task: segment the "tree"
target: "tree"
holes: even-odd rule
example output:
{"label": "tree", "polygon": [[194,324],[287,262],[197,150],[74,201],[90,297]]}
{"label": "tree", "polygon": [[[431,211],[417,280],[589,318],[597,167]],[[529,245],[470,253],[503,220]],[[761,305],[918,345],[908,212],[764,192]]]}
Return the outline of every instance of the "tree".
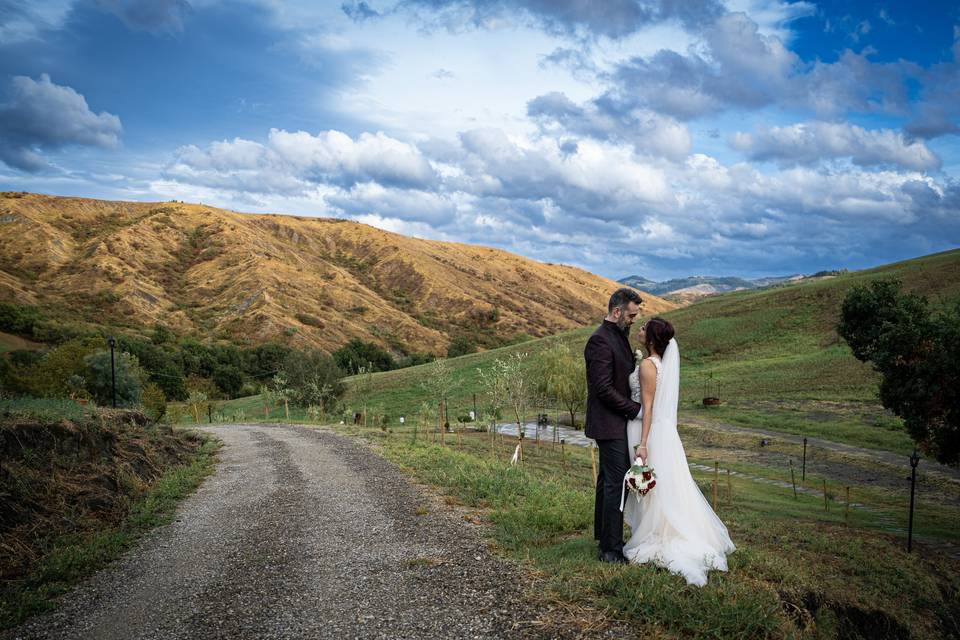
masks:
{"label": "tree", "polygon": [[[135,356],[125,352],[116,352],[115,357],[116,399],[118,407],[133,407],[140,403],[144,375]],[[110,351],[99,351],[86,357],[84,361],[87,368],[87,388],[99,404],[109,406],[112,402],[112,389],[111,356]]]}
{"label": "tree", "polygon": [[271,381],[272,389],[275,398],[283,401],[284,406],[285,418],[289,418],[289,400],[291,395],[291,391],[287,385],[286,379],[282,371],[273,376]]}
{"label": "tree", "polygon": [[[421,386],[428,394],[433,402],[439,407],[442,401],[445,414],[446,410],[446,400],[457,384],[453,377],[452,372],[446,359],[437,359],[427,367],[427,372],[421,384]],[[438,414],[438,419],[442,418],[445,424],[447,422],[446,415],[440,416]]]}
{"label": "tree", "polygon": [[548,396],[554,398],[570,414],[571,426],[577,429],[576,418],[576,413],[584,408],[587,398],[587,391],[585,365],[584,359],[574,354],[566,344],[558,342],[542,353],[540,359],[542,375],[537,380],[540,390]]}
{"label": "tree", "polygon": [[87,378],[87,365],[84,359],[103,345],[102,341],[87,338],[71,340],[47,352],[29,366],[18,370],[19,384],[14,386],[30,395],[41,397],[66,397],[71,391],[68,381],[74,376]]}
{"label": "tree", "polygon": [[153,332],[151,338],[154,344],[158,345],[162,345],[175,342],[177,336],[167,327],[159,323],[154,323]]}
{"label": "tree", "polygon": [[534,391],[526,378],[525,365],[528,358],[528,353],[513,353],[506,359],[495,359],[491,368],[487,370],[479,370],[482,385],[486,392],[492,413],[496,414],[503,408],[509,408],[512,412],[518,427],[518,437],[523,430],[524,417],[532,395]]}
{"label": "tree", "polygon": [[169,345],[162,347],[144,340],[127,336],[118,336],[118,347],[122,350],[136,356],[142,369],[146,372],[149,381],[158,385],[168,398],[179,400],[187,399],[187,392],[185,386],[185,379],[182,367],[182,358],[179,358],[173,346]]}
{"label": "tree", "polygon": [[884,280],[851,289],[843,302],[838,331],[859,360],[870,363],[881,376],[879,394],[882,405],[902,418],[908,432],[921,450],[941,462],[954,465],[960,462],[960,367],[960,302],[936,313],[931,312],[925,297],[902,293],[900,281]]}
{"label": "tree", "polygon": [[200,420],[200,414],[205,411],[208,405],[208,398],[207,394],[201,391],[192,391],[189,396],[186,404],[193,414],[196,424],[199,424]]}
{"label": "tree", "polygon": [[156,422],[160,422],[164,417],[166,413],[166,398],[162,389],[157,385],[153,383],[148,383],[144,388],[141,397],[142,404],[147,415]]}
{"label": "tree", "polygon": [[285,345],[274,343],[265,343],[244,351],[242,355],[244,372],[251,378],[255,380],[262,380],[270,377],[282,368],[282,364],[293,349]]}
{"label": "tree", "polygon": [[377,344],[363,341],[355,337],[341,348],[333,352],[332,356],[341,369],[351,375],[356,374],[360,367],[365,367],[371,372],[387,371],[397,368],[392,356]]}
{"label": "tree", "polygon": [[239,395],[243,385],[244,380],[242,371],[238,367],[228,364],[221,364],[216,367],[213,373],[213,381],[226,398],[234,398]]}
{"label": "tree", "polygon": [[282,369],[291,393],[291,399],[295,405],[302,407],[316,406],[326,413],[344,393],[346,388],[342,381],[343,373],[330,355],[318,350],[313,350],[300,353],[291,353],[283,362]]}
{"label": "tree", "polygon": [[477,352],[477,345],[468,338],[464,336],[457,336],[451,343],[448,348],[447,355],[448,358],[452,358]]}

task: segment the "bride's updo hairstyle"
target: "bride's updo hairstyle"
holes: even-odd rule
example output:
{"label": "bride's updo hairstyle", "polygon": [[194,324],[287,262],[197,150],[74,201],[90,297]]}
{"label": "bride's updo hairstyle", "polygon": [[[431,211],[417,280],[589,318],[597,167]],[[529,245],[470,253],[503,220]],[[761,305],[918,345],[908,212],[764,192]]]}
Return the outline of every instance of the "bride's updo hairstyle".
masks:
{"label": "bride's updo hairstyle", "polygon": [[654,317],[645,324],[646,347],[651,350],[662,356],[670,340],[674,337],[675,333],[674,328],[670,322],[660,317]]}

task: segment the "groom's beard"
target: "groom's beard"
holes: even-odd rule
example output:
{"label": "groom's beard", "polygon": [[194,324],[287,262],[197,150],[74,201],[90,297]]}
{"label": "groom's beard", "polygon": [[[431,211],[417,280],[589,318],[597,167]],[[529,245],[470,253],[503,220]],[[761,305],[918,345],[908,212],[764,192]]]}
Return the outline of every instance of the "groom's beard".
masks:
{"label": "groom's beard", "polygon": [[617,323],[618,327],[623,333],[625,336],[629,336],[631,325],[627,324],[625,318],[620,318]]}

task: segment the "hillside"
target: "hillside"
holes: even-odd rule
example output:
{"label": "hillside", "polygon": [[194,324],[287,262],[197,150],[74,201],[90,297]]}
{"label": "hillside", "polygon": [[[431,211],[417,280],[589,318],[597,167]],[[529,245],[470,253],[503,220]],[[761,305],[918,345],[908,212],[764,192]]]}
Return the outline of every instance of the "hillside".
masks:
{"label": "hillside", "polygon": [[[0,196],[0,300],[36,305],[58,319],[141,329],[159,321],[181,335],[228,340],[238,344],[255,344],[270,340],[332,350],[356,337],[399,351],[444,353],[453,336],[463,335],[483,346],[497,346],[522,333],[541,337],[590,324],[601,316],[609,296],[620,284],[570,266],[541,263],[495,249],[472,245],[416,239],[340,219],[244,214],[197,204],[120,202],[3,192]],[[647,295],[645,309],[657,312],[674,308],[674,304]]]}
{"label": "hillside", "polygon": [[[682,357],[681,414],[689,416],[701,414],[703,394],[721,396],[723,407],[709,409],[709,416],[738,424],[811,435],[876,448],[909,452],[909,439],[897,421],[883,411],[876,398],[877,376],[869,366],[856,360],[834,330],[842,301],[850,287],[880,278],[899,278],[908,290],[924,295],[937,305],[960,298],[960,249],[872,269],[773,288],[729,293],[703,299],[687,307],[662,314],[675,324]],[[457,384],[449,402],[458,414],[472,407],[473,392],[484,404],[476,369],[489,367],[494,358],[505,358],[516,352],[537,353],[559,339],[579,354],[594,327],[588,327],[545,339],[448,360]],[[430,365],[374,374],[374,392],[363,400],[383,407],[390,415],[414,413],[427,395],[419,386]]]}

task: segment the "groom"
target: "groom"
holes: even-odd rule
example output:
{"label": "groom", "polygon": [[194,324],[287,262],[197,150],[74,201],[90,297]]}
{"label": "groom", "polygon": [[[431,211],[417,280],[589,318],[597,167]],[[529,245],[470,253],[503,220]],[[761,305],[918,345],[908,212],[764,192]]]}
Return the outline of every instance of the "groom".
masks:
{"label": "groom", "polygon": [[637,417],[642,406],[631,399],[629,377],[635,366],[635,357],[628,341],[629,328],[637,317],[642,300],[636,292],[625,287],[616,291],[609,300],[607,316],[588,341],[584,352],[588,392],[585,427],[586,436],[596,441],[600,456],[600,468],[596,486],[594,526],[594,536],[599,542],[599,559],[604,562],[623,563],[623,515],[619,508],[624,477],[630,466],[626,429],[627,420]]}

